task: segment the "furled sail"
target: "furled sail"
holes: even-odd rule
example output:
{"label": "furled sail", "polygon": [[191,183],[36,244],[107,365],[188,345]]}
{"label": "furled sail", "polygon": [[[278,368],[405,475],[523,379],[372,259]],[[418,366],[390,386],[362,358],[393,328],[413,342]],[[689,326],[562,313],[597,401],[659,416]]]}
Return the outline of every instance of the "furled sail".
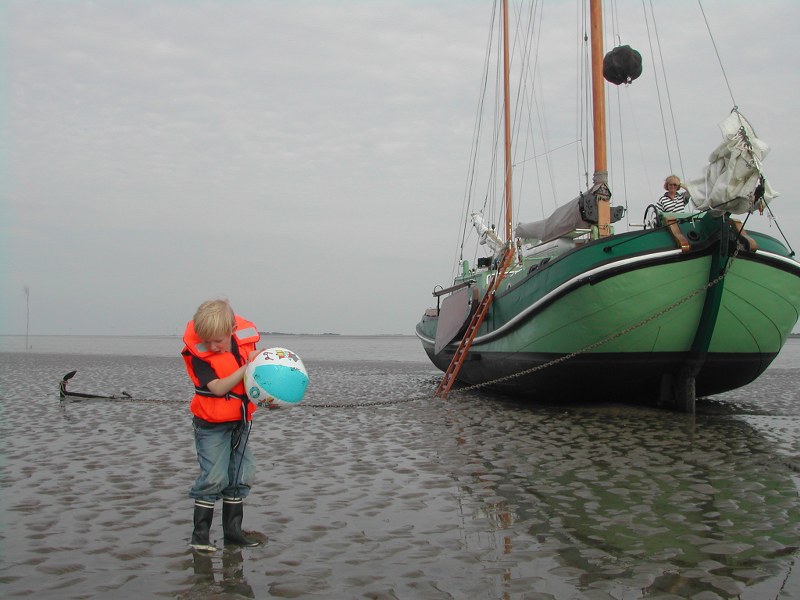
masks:
{"label": "furled sail", "polygon": [[502,253],[505,249],[505,244],[498,237],[493,227],[488,227],[484,222],[482,215],[476,212],[471,214],[473,224],[479,236],[479,243],[482,245],[488,245],[494,254]]}
{"label": "furled sail", "polygon": [[769,151],[768,145],[756,137],[753,128],[744,116],[735,110],[719,125],[724,140],[709,157],[709,162],[702,175],[687,182],[686,186],[697,209],[721,213],[744,214],[762,207],[779,195],[770,185],[763,176],[762,163]]}
{"label": "furled sail", "polygon": [[556,209],[548,218],[542,220],[524,223],[518,223],[515,230],[516,237],[547,242],[565,235],[577,229],[590,228],[591,224],[584,220],[580,205],[581,197],[578,197]]}

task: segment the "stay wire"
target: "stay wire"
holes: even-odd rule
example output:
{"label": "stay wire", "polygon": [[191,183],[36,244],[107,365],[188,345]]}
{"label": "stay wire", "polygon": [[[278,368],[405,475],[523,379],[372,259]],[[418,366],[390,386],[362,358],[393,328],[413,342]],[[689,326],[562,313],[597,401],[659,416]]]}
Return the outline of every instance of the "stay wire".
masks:
{"label": "stay wire", "polygon": [[778,222],[777,218],[773,212],[769,204],[765,203],[766,209],[769,213],[770,217],[777,228],[790,251],[790,255],[794,257],[795,253],[788,239],[782,230]]}
{"label": "stay wire", "polygon": [[[662,102],[662,96],[658,77],[654,77],[661,119],[662,128],[670,171],[672,171],[672,159],[670,150],[666,124],[664,120],[664,108]],[[647,15],[647,8],[645,4],[645,0],[641,0],[644,14],[644,18],[647,31],[648,43],[650,47],[650,55],[654,73],[657,71],[650,27],[650,20]]]}
{"label": "stay wire", "polygon": [[712,32],[705,12],[703,8],[701,0],[697,0],[702,15],[709,34],[710,39],[719,63],[721,71],[734,107],[737,106],[731,86],[722,61]]}
{"label": "stay wire", "polygon": [[649,0],[651,16],[653,20],[653,30],[655,35],[661,67],[662,75],[664,81],[668,108],[673,131],[681,176],[684,177],[684,171],[679,139],[676,125],[676,121],[672,105],[670,89],[666,72],[665,62],[663,56],[659,33],[652,0]]}
{"label": "stay wire", "polygon": [[453,266],[454,275],[458,268],[458,264],[464,259],[464,250],[468,228],[470,207],[473,195],[477,173],[477,167],[480,155],[480,141],[482,137],[483,112],[485,108],[485,101],[488,85],[489,69],[492,52],[494,33],[494,22],[497,12],[496,1],[491,13],[491,24],[486,44],[484,68],[480,85],[479,101],[476,108],[475,121],[473,127],[472,147],[470,148],[469,165],[462,206],[462,219],[459,225],[461,232],[461,239],[458,251],[459,258]]}

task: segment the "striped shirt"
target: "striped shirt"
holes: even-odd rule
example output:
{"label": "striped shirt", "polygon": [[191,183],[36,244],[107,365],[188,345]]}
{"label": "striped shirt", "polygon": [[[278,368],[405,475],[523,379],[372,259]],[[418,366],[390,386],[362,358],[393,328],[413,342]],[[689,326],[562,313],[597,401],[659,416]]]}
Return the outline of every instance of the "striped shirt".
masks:
{"label": "striped shirt", "polygon": [[675,198],[671,198],[665,193],[658,201],[656,205],[658,209],[664,212],[679,212],[683,211],[690,198],[688,192],[677,192]]}

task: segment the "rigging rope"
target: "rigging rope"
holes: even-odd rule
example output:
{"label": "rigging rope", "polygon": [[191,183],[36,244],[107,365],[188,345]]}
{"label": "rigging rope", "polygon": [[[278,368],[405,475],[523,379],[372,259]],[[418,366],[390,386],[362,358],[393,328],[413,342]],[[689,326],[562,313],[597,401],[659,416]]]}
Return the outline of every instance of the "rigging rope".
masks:
{"label": "rigging rope", "polygon": [[730,96],[734,107],[737,106],[727,75],[718,50],[716,43],[703,7],[701,0],[697,0],[701,12],[713,46],[716,55]]}
{"label": "rigging rope", "polygon": [[453,266],[453,277],[457,271],[459,263],[464,259],[464,247],[469,228],[468,229],[469,220],[468,215],[477,173],[476,168],[480,154],[479,149],[483,122],[482,115],[484,108],[486,92],[488,87],[489,65],[494,35],[494,20],[497,13],[496,6],[497,0],[495,0],[495,5],[492,9],[491,20],[485,53],[485,59],[483,73],[473,129],[472,145],[470,149],[469,164],[465,191],[462,203],[462,220],[458,223],[461,231],[458,253],[459,258]]}
{"label": "rigging rope", "polygon": [[[662,96],[658,77],[654,77],[654,79],[659,107],[659,111],[661,116],[662,130],[664,135],[665,145],[670,171],[673,171],[671,153],[669,147],[667,131],[666,125],[664,119],[664,108],[662,102]],[[653,49],[652,39],[650,27],[650,21],[647,17],[647,9],[645,4],[645,0],[642,0],[642,4],[650,52],[651,60],[653,68],[653,72],[656,73],[657,69],[655,61],[655,53]],[[655,22],[653,26],[655,29]]]}
{"label": "rigging rope", "polygon": [[[675,139],[676,149],[681,176],[684,177],[684,170],[680,148],[680,145],[672,103],[670,90],[660,40],[659,31],[656,20],[652,0],[649,0],[651,16],[653,20],[653,28],[655,35],[662,75],[665,86],[667,101],[667,105],[669,112],[673,133]],[[665,129],[665,141],[667,145],[668,154],[669,152],[669,147]],[[671,158],[670,156],[670,169],[672,172]]]}
{"label": "rigging rope", "polygon": [[[578,148],[577,163],[579,167],[577,175],[577,186],[578,190],[588,189],[590,180],[589,173],[589,146],[592,138],[590,129],[591,125],[589,118],[591,103],[591,90],[588,84],[591,60],[590,60],[588,4],[584,2],[583,10],[579,12],[581,49],[579,53],[579,64],[576,70],[578,97],[577,107],[578,113],[577,123],[578,127],[577,139],[582,141]],[[581,167],[583,171],[583,181],[581,181]]]}

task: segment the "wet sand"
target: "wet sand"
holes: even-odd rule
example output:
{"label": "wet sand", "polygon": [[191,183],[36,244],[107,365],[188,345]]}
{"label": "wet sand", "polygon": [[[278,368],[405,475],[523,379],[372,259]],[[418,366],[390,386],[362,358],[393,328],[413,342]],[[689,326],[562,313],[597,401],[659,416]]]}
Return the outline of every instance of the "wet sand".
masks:
{"label": "wet sand", "polygon": [[[188,406],[189,391],[179,358],[0,353],[3,456],[2,587],[5,598],[526,598],[800,598],[797,563],[800,538],[800,404],[797,369],[774,371],[743,390],[700,404],[695,417],[629,405],[597,407],[566,399],[562,405],[529,407],[473,392],[444,401],[429,399],[439,375],[425,363],[368,362],[307,362],[313,380],[304,407],[257,412],[252,441],[259,477],[245,505],[244,530],[262,532],[268,542],[254,549],[223,548],[211,556],[194,555],[188,547],[193,503],[185,496],[197,473]],[[98,393],[127,391],[152,403],[99,400],[60,403],[55,390],[62,374],[79,369],[69,389]],[[223,542],[218,515],[210,537]],[[376,401],[383,406],[352,406]]]}

